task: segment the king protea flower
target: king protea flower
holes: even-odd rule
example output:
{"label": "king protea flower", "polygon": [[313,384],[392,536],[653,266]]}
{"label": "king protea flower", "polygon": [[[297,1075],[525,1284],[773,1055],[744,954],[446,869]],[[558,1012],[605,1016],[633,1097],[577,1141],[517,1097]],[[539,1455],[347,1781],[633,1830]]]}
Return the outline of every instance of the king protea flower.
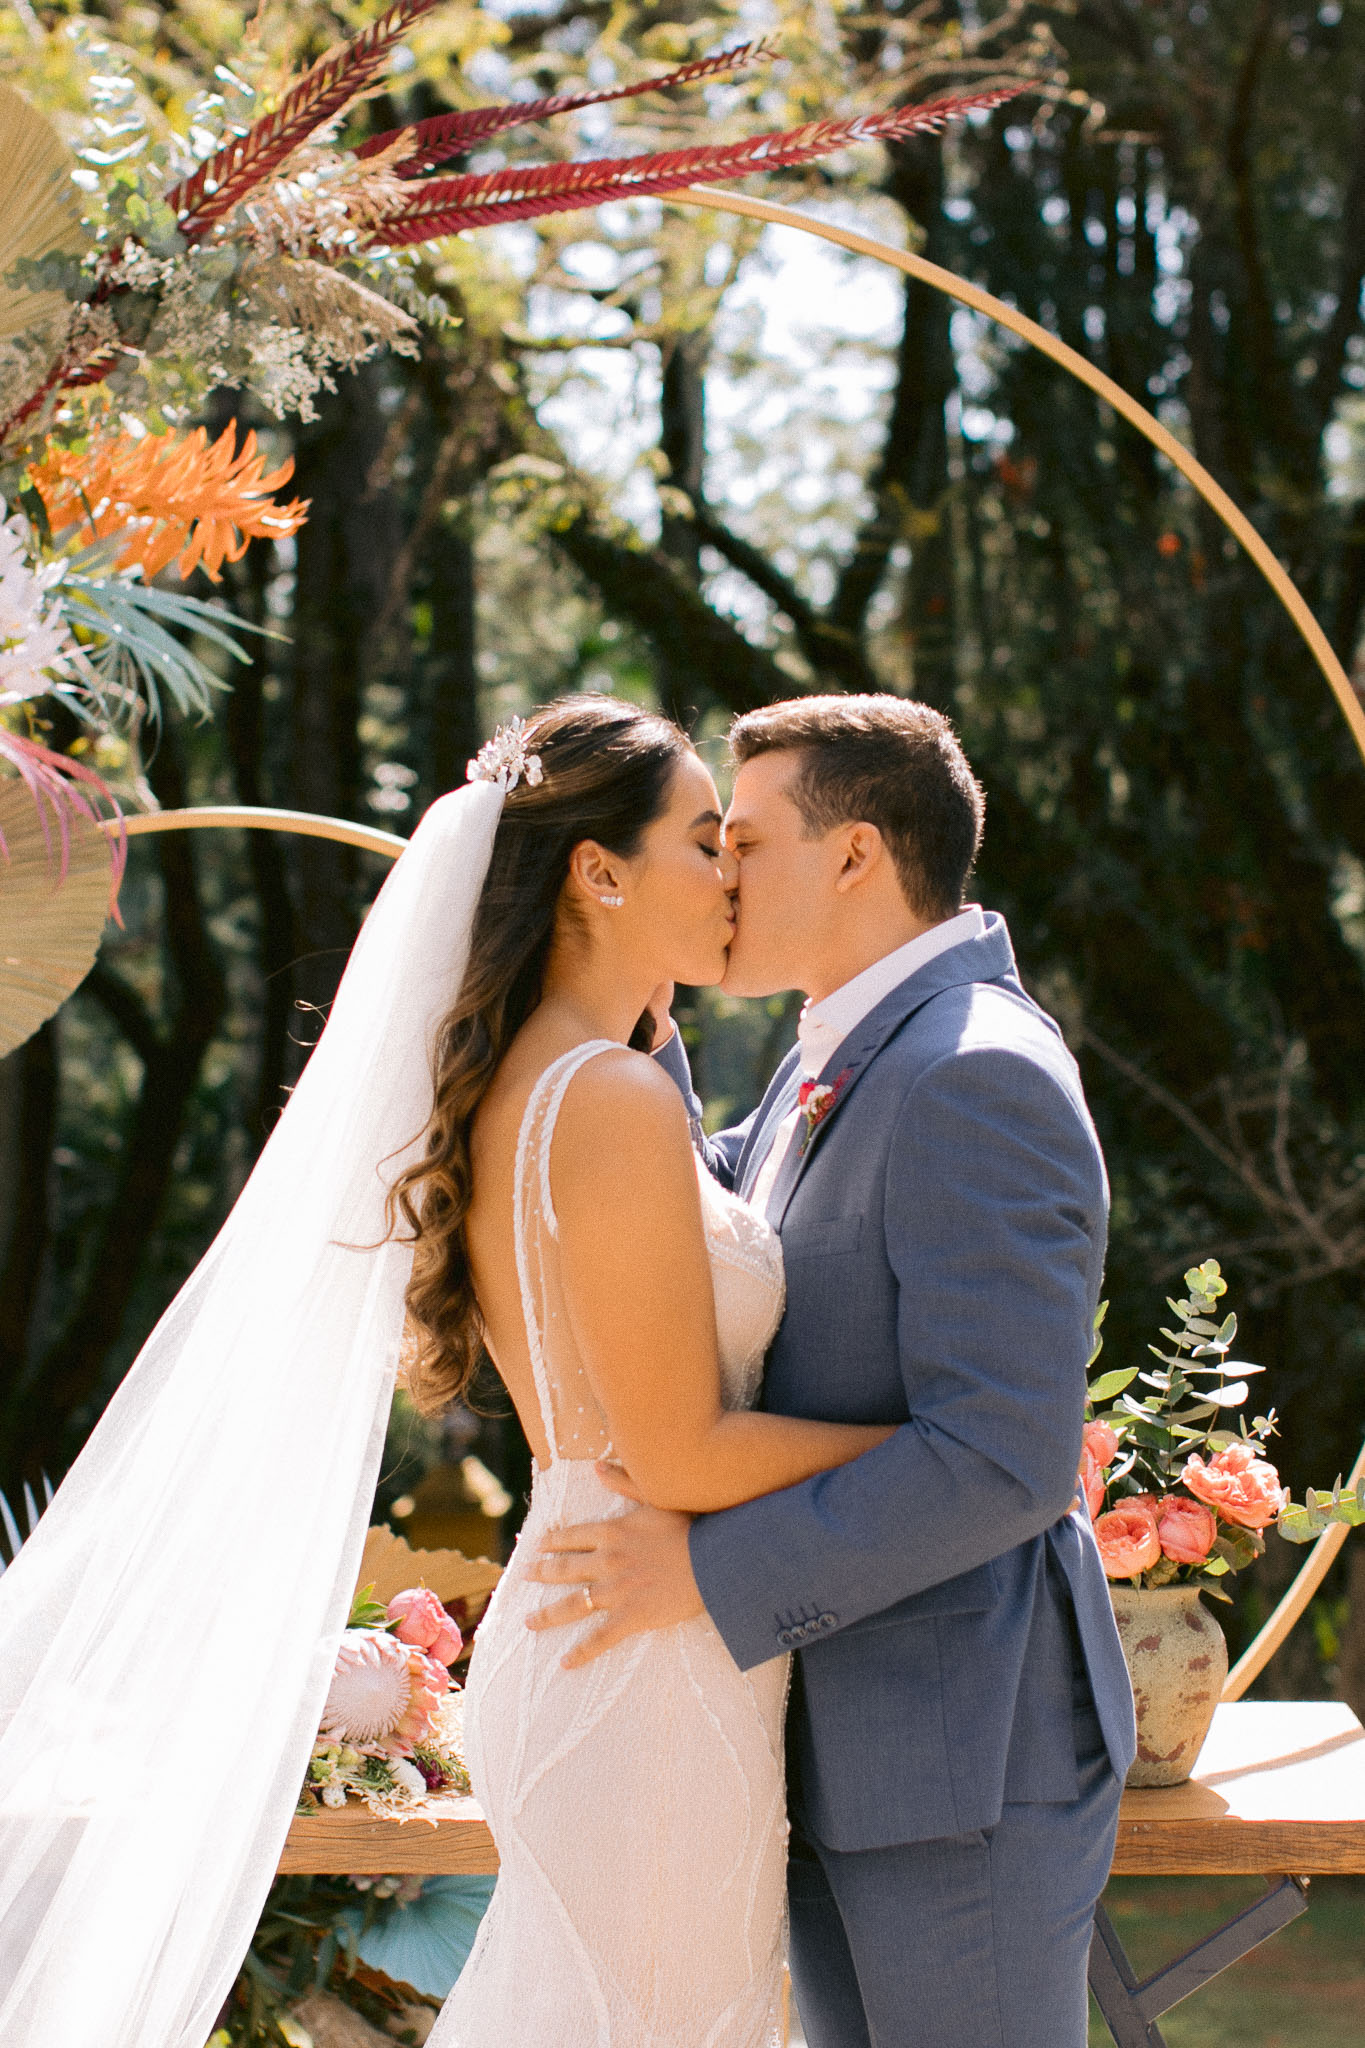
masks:
{"label": "king protea flower", "polygon": [[403,1643],[386,1630],[349,1629],[344,1632],[320,1726],[320,1738],[384,1751],[401,1757],[431,1733],[437,1711],[449,1687],[449,1673],[421,1650]]}

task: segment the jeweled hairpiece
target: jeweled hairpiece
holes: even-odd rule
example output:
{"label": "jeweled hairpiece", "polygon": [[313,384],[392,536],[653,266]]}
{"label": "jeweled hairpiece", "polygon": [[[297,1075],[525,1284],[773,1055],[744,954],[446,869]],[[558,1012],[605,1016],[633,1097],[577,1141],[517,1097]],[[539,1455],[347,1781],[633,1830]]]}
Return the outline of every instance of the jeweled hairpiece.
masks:
{"label": "jeweled hairpiece", "polygon": [[540,755],[526,752],[525,721],[520,715],[496,729],[494,736],[467,765],[467,780],[494,782],[506,795],[523,777],[530,787],[538,786],[545,778]]}

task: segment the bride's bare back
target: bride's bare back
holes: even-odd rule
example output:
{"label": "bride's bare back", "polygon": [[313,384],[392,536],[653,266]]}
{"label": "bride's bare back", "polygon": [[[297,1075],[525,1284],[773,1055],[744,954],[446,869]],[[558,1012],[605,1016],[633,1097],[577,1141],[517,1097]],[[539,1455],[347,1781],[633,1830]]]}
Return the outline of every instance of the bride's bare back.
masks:
{"label": "bride's bare back", "polygon": [[[573,1415],[586,1418],[560,1446],[560,1456],[600,1456],[608,1444],[654,1505],[703,1512],[734,1505],[847,1461],[882,1441],[888,1430],[737,1411],[724,1398],[704,1203],[716,1195],[693,1151],[681,1099],[667,1075],[645,1055],[609,1047],[568,1075],[555,1111],[542,1190],[555,1236],[555,1314],[563,1316],[562,1350],[574,1359]],[[547,1069],[574,1048],[556,1047],[549,1022],[537,1033],[532,1022],[514,1045],[478,1110],[471,1149],[475,1194],[466,1225],[471,1264],[488,1343],[540,1465],[552,1451],[541,1423],[521,1296],[513,1221],[515,1160],[527,1106]]]}

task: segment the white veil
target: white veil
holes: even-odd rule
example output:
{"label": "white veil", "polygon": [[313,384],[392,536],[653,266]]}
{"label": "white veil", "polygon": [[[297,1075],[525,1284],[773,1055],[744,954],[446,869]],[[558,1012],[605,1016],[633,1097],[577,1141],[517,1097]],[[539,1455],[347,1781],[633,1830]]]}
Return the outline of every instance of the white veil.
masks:
{"label": "white veil", "polygon": [[415,1156],[430,1108],[432,1031],[457,994],[503,798],[503,778],[473,782],[433,804],[382,888],[353,951],[326,1026],[291,1099],[219,1236],[155,1329],[29,1542],[0,1581],[0,2040],[6,2048],[203,2048],[250,1942],[295,1806],[353,1592],[388,1416],[412,1250],[383,1239],[385,1194],[398,1165]]}

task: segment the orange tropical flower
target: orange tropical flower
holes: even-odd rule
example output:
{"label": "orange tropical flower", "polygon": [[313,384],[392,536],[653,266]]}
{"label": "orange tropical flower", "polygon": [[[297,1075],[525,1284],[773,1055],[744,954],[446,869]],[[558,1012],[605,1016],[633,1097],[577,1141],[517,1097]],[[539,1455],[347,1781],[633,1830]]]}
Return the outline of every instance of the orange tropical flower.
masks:
{"label": "orange tropical flower", "polygon": [[210,445],[203,426],[184,436],[124,433],[95,440],[85,451],[53,450],[28,475],[42,497],[54,534],[82,522],[94,536],[124,535],[124,544],[115,560],[118,570],[140,565],[148,582],[177,556],[182,580],[201,564],[213,581],[218,581],[223,560],[239,560],[252,538],[281,538],[294,533],[305,522],[309,500],[277,505],[271,494],[287,482],[293,471],[292,456],[266,475],[254,431],[248,431],[239,453],[235,451],[235,421]]}

